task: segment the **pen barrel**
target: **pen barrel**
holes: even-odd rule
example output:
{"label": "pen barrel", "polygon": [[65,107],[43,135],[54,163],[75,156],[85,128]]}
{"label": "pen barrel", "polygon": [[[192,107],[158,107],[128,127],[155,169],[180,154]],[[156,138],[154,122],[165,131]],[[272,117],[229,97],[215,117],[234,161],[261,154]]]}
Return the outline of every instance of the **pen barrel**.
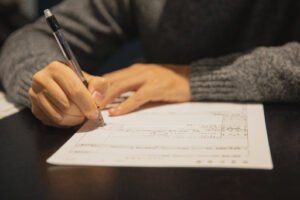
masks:
{"label": "pen barrel", "polygon": [[86,88],[88,88],[88,81],[86,80],[84,80],[82,81]]}
{"label": "pen barrel", "polygon": [[68,62],[69,65],[72,69],[78,76],[83,83],[86,84],[87,82],[82,72],[79,64],[67,41],[66,41],[62,31],[61,30],[57,30],[57,31],[53,33],[54,36],[65,58]]}
{"label": "pen barrel", "polygon": [[[79,64],[72,50],[64,36],[64,35],[58,22],[54,16],[49,9],[47,9],[44,11],[47,22],[52,30],[57,43],[58,44],[60,49],[68,63],[71,68],[77,75],[85,86],[87,89],[88,87],[88,82],[85,78],[82,72]],[[97,106],[98,107],[99,117],[98,115],[99,126],[103,126],[105,125],[101,112],[100,108]]]}

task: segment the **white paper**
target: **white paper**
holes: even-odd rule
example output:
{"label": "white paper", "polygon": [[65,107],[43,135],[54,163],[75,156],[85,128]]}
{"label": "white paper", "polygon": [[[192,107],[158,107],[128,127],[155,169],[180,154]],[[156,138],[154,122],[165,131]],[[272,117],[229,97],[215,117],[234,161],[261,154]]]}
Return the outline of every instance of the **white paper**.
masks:
{"label": "white paper", "polygon": [[22,109],[22,107],[14,104],[8,101],[4,93],[2,92],[0,92],[0,119],[7,117],[14,114],[18,112]]}
{"label": "white paper", "polygon": [[89,121],[62,147],[51,157],[47,161],[52,164],[63,165],[82,165],[105,166],[164,167],[199,167],[250,168],[271,169],[273,168],[266,130],[263,110],[263,106],[259,104],[202,103],[185,103],[179,104],[164,105],[150,108],[119,117],[108,117],[107,113],[103,113],[107,125],[102,128],[95,128],[94,122]]}

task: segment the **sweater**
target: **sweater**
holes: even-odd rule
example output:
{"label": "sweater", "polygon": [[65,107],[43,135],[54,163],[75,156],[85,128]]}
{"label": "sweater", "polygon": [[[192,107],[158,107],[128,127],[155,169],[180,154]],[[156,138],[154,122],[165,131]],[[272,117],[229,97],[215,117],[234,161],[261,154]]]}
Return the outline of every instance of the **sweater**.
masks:
{"label": "sweater", "polygon": [[[270,102],[297,102],[300,98],[300,24],[300,1],[288,0],[217,0],[192,0],[186,1],[178,0],[66,0],[52,10],[64,29],[66,37],[74,51],[83,69],[88,72],[95,70],[124,43],[129,40],[139,38],[141,42],[146,61],[150,63],[181,64],[188,64],[190,68],[190,84],[193,101]],[[43,17],[34,23],[14,33],[7,41],[1,52],[0,59],[0,76],[2,83],[8,94],[15,102],[30,106],[30,102],[27,92],[31,85],[32,76],[52,61],[64,59]]]}

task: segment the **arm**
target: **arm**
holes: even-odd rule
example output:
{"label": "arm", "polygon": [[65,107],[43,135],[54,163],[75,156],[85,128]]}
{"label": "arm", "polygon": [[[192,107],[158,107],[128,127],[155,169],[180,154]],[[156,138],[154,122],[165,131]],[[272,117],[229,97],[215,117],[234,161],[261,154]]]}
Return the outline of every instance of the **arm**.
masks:
{"label": "arm", "polygon": [[[84,1],[66,1],[58,6],[53,10],[65,31],[66,36],[84,70],[91,71],[98,66],[125,40],[134,35],[134,32],[128,5],[118,0],[86,0]],[[37,72],[44,68],[51,62],[57,60],[64,60],[44,19],[43,17],[37,22],[22,29],[13,34],[8,40],[2,50],[0,58],[0,77],[4,87],[8,94],[15,102],[30,106],[31,103],[28,96],[28,91],[32,84],[32,76]]]}
{"label": "arm", "polygon": [[110,115],[122,115],[137,109],[145,103],[154,101],[171,102],[202,101],[229,101],[233,102],[237,101],[262,102],[287,102],[300,100],[300,61],[299,56],[300,48],[300,44],[296,43],[289,43],[280,47],[261,47],[244,54],[234,54],[218,58],[210,59],[204,59],[194,62],[190,66],[162,65],[151,65],[143,64],[135,65],[119,71],[108,74],[104,77],[110,82],[110,88],[101,104],[105,105],[110,102],[121,93],[132,90],[138,91],[134,95],[117,107],[110,110]]}
{"label": "arm", "polygon": [[201,101],[205,100],[220,101],[238,101],[261,102],[288,102],[300,100],[300,60],[299,56],[300,48],[300,44],[294,42],[278,47],[260,47],[247,54],[224,57],[217,59],[210,59],[194,62],[190,67],[190,83],[193,101]]}

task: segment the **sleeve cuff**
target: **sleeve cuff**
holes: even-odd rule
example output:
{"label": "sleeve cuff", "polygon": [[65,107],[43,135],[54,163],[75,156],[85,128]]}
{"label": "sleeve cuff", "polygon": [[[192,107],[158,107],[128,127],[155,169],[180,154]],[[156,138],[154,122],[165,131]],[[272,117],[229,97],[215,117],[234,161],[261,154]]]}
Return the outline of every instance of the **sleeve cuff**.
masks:
{"label": "sleeve cuff", "polygon": [[234,101],[238,99],[237,89],[233,74],[220,69],[217,67],[200,66],[196,63],[190,65],[190,84],[192,96],[192,101],[202,101],[206,100],[213,101]]}
{"label": "sleeve cuff", "polygon": [[[50,63],[53,59],[50,58],[46,56],[47,57],[39,57],[39,59],[34,58],[34,62],[33,61],[32,59],[29,59],[20,65],[24,65],[17,68],[19,72],[16,72],[14,77],[10,77],[10,81],[6,82],[6,86],[7,90],[10,89],[10,91],[7,91],[8,96],[14,101],[26,106],[30,108],[31,106],[31,102],[29,97],[28,92],[32,84],[32,76],[37,72],[42,69]],[[39,65],[35,64],[34,63],[39,63],[37,64]]]}

